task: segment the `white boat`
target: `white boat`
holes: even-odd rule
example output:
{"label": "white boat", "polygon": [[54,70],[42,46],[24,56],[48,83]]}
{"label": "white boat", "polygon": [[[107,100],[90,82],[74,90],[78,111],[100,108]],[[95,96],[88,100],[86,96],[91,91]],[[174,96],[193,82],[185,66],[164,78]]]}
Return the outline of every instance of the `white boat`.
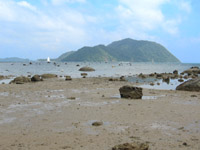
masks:
{"label": "white boat", "polygon": [[47,60],[47,63],[50,63],[50,58],[48,56]]}

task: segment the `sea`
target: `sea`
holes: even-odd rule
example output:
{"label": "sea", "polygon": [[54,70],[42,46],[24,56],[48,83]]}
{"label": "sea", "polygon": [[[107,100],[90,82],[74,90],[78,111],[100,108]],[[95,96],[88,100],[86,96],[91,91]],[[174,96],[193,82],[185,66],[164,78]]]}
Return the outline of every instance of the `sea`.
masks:
{"label": "sea", "polygon": [[[88,72],[88,77],[115,77],[126,76],[129,81],[129,82],[133,82],[136,75],[141,73],[146,74],[157,72],[158,73],[169,73],[174,71],[178,69],[179,73],[190,68],[194,66],[196,66],[200,67],[200,64],[188,63],[145,63],[123,62],[66,62],[53,62],[49,63],[45,62],[32,62],[30,63],[0,63],[0,75],[8,76],[12,76],[11,77],[10,79],[2,80],[0,82],[9,83],[14,77],[21,76],[25,76],[38,74],[39,75],[47,73],[57,74],[58,76],[62,76],[69,75],[73,78],[81,78],[81,72],[78,70],[82,67],[86,66],[94,68],[96,70],[93,72]],[[175,87],[173,86],[172,90]],[[156,86],[153,87],[156,88]],[[161,86],[158,87],[161,88]]]}

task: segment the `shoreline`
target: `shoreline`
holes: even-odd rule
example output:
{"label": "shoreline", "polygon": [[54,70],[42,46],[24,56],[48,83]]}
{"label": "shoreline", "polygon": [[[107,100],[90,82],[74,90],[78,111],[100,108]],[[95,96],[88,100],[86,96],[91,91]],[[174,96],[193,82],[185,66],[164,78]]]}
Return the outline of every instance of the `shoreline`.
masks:
{"label": "shoreline", "polygon": [[[142,142],[148,142],[150,149],[177,150],[192,149],[196,150],[200,148],[200,92],[194,92],[177,91],[165,90],[143,89],[144,98],[141,100],[128,100],[119,98],[119,87],[126,85],[138,86],[141,84],[121,81],[108,81],[110,78],[74,78],[70,81],[66,81],[58,79],[50,79],[35,83],[26,83],[21,85],[11,84],[0,85],[0,149],[35,149],[39,150],[56,149],[80,150],[79,149],[111,150],[113,146],[124,143],[137,141]],[[103,125],[96,127],[92,126],[93,121],[102,121]],[[187,142],[187,145],[182,144]],[[195,97],[190,96],[195,95]],[[70,98],[75,97],[75,99]]]}

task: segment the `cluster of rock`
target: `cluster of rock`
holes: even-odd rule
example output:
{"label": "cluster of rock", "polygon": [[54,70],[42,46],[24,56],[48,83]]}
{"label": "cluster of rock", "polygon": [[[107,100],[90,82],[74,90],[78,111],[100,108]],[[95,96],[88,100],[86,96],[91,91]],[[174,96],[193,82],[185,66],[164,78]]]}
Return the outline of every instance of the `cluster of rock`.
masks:
{"label": "cluster of rock", "polygon": [[43,81],[43,79],[54,78],[58,76],[54,74],[44,74],[42,75],[35,75],[31,77],[30,76],[28,77],[23,76],[17,77],[9,83],[11,84],[13,83],[18,84],[22,84],[30,82],[36,82]]}
{"label": "cluster of rock", "polygon": [[134,143],[126,143],[114,146],[112,149],[113,150],[148,150],[149,149],[149,145],[146,143],[132,142]]}
{"label": "cluster of rock", "polygon": [[109,78],[109,81],[127,81],[125,78],[125,76],[121,76],[120,78]]}

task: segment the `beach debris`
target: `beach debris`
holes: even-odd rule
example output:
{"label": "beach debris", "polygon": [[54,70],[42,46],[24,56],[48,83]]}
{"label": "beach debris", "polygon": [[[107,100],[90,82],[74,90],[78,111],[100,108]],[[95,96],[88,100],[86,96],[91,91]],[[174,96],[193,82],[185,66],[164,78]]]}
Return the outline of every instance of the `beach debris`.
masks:
{"label": "beach debris", "polygon": [[43,81],[43,80],[40,75],[34,75],[31,79],[32,83],[33,82]]}
{"label": "beach debris", "polygon": [[26,83],[31,82],[31,79],[27,77],[23,76],[19,76],[21,77],[16,77],[15,79],[10,82],[11,83],[19,84],[23,84]]}
{"label": "beach debris", "polygon": [[79,69],[79,71],[83,71],[88,72],[94,71],[96,70],[90,67],[83,67]]}
{"label": "beach debris", "polygon": [[127,85],[122,87],[118,90],[120,91],[121,98],[134,99],[141,99],[143,95],[142,90],[143,89],[139,87],[135,87]]}
{"label": "beach debris", "polygon": [[66,76],[65,79],[67,81],[72,80],[71,76]]}
{"label": "beach debris", "polygon": [[187,91],[200,91],[200,77],[198,78],[192,79],[185,82],[176,87],[176,90]]}
{"label": "beach debris", "polygon": [[134,143],[126,143],[118,145],[113,147],[112,150],[148,150],[149,149],[149,145],[146,143],[132,142]]}
{"label": "beach debris", "polygon": [[55,74],[44,74],[40,76],[43,78],[47,78],[45,79],[52,78],[56,78],[58,76]]}
{"label": "beach debris", "polygon": [[103,125],[103,122],[99,121],[96,121],[92,123],[92,126],[99,126]]}

